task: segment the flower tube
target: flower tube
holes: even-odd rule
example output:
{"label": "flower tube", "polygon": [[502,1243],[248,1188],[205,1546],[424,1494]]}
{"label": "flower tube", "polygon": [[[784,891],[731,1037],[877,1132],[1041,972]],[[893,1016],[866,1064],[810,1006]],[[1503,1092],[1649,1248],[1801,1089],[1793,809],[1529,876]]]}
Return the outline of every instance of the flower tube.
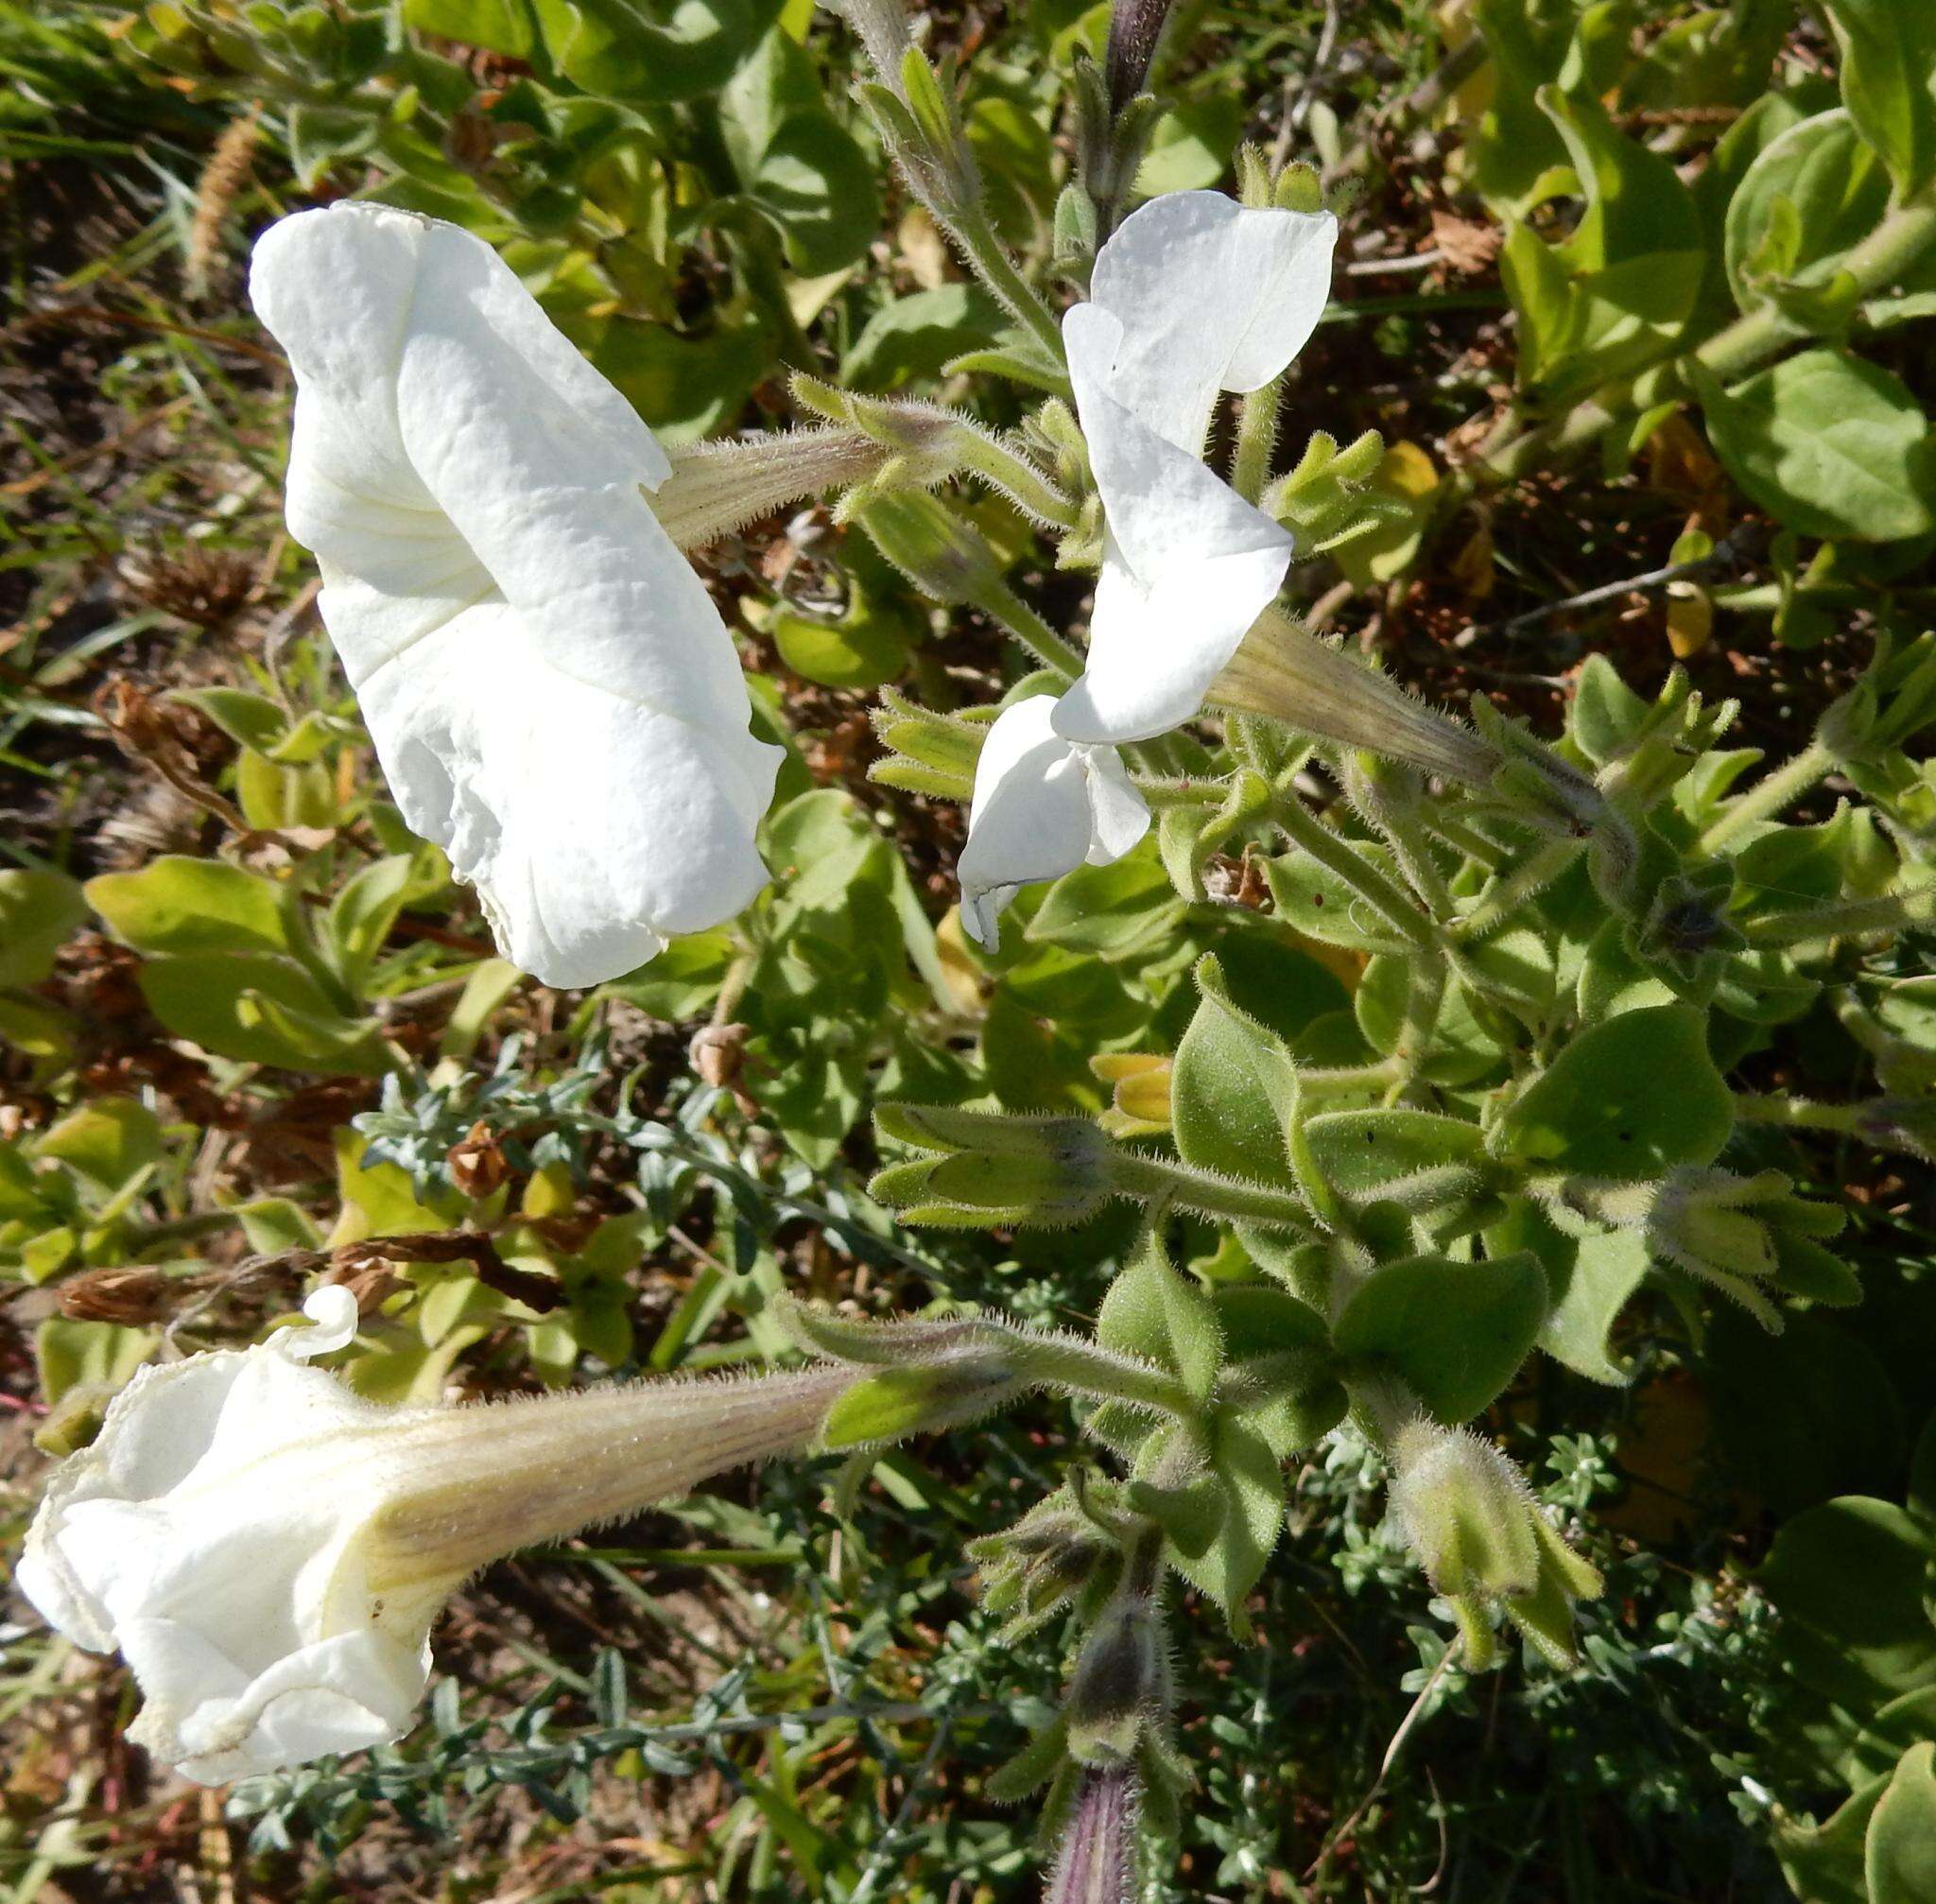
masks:
{"label": "flower tube", "polygon": [[1058,877],[1082,864],[1108,865],[1135,847],[1150,825],[1150,811],[1113,748],[1070,743],[1054,730],[1057,698],[1042,694],[1023,699],[1003,711],[987,734],[977,766],[966,844],[958,862],[963,928],[989,950],[999,943],[999,913],[1022,885]]}
{"label": "flower tube", "polygon": [[446,849],[458,875],[475,885],[504,956],[550,984],[580,986],[620,976],[657,954],[670,935],[708,927],[742,909],[767,879],[752,836],[770,796],[780,751],[750,736],[748,693],[718,611],[645,499],[670,471],[667,457],[624,398],[578,354],[490,247],[457,227],[367,203],[348,202],[283,218],[255,246],[250,289],[258,315],[288,354],[298,388],[285,499],[289,532],[319,559],[321,615],[355,691],[389,787],[408,825]]}
{"label": "flower tube", "polygon": [[752,1379],[631,1382],[526,1401],[459,1408],[391,1408],[364,1399],[310,1361],[347,1344],[356,1328],[355,1301],[347,1289],[325,1287],[304,1305],[314,1326],[284,1330],[248,1350],[210,1352],[143,1369],[109,1407],[98,1439],[55,1470],[28,1535],[17,1584],[53,1626],[88,1651],[123,1653],[146,1698],[130,1738],[197,1782],[211,1785],[394,1740],[409,1728],[428,1678],[430,1628],[448,1595],[489,1560],[679,1495],[714,1473],[806,1446],[855,1372],[832,1367]]}

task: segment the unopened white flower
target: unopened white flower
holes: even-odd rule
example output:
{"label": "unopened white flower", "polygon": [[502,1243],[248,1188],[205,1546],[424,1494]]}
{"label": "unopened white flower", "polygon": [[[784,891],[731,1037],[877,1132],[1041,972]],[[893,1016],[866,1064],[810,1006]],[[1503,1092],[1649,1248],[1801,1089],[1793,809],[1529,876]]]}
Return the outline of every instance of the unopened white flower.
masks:
{"label": "unopened white flower", "polygon": [[1067,312],[1063,328],[1077,406],[1105,517],[1104,559],[1095,599],[1087,669],[1057,708],[1056,730],[1071,740],[1120,743],[1152,736],[1188,718],[1284,580],[1294,545],[1288,530],[1237,495],[1201,459],[1218,392],[1255,390],[1281,372],[1306,342],[1326,303],[1337,225],[1331,215],[1246,208],[1218,192],[1191,191],[1155,198],[1126,219],[1097,254],[1089,300]]}
{"label": "unopened white flower", "polygon": [[780,752],[748,734],[750,701],[730,638],[701,582],[658,523],[644,493],[666,478],[668,459],[623,397],[577,353],[490,246],[458,228],[394,210],[349,202],[284,218],[257,243],[250,281],[255,309],[288,355],[299,383],[285,506],[291,534],[319,558],[321,614],[356,693],[392,793],[409,826],[445,848],[458,875],[475,883],[505,956],[549,983],[583,986],[623,974],[657,954],[669,935],[709,926],[741,909],[767,879],[752,837],[769,798]]}
{"label": "unopened white flower", "polygon": [[1071,743],[1054,730],[1057,698],[1040,694],[1021,700],[1003,711],[988,731],[977,767],[970,811],[969,837],[958,861],[963,929],[990,950],[998,943],[1000,912],[1021,886],[1060,876],[1083,864],[1107,865],[1133,849],[1149,827],[1150,813],[1113,748]]}
{"label": "unopened white flower", "polygon": [[487,1560],[683,1493],[711,1473],[805,1445],[853,1372],[821,1368],[756,1380],[631,1383],[490,1407],[395,1409],[363,1399],[308,1359],[344,1346],[356,1329],[356,1302],[345,1288],[324,1288],[304,1306],[316,1326],[281,1331],[265,1343],[144,1368],[110,1406],[97,1440],[55,1471],[27,1537],[17,1584],[52,1624],[84,1649],[124,1653],[146,1699],[130,1737],[191,1778],[210,1785],[393,1740],[408,1729],[427,1681],[429,1629],[446,1597]]}

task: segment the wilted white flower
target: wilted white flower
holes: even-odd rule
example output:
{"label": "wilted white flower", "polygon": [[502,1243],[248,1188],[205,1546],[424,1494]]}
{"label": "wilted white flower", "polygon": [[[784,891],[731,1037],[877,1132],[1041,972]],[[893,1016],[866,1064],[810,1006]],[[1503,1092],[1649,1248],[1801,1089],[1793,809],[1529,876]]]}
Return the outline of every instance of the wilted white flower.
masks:
{"label": "wilted white flower", "polygon": [[1083,864],[1107,865],[1134,848],[1150,825],[1150,812],[1114,749],[1072,743],[1055,732],[1056,697],[1039,695],[1023,699],[1003,711],[989,730],[977,766],[970,813],[969,837],[958,861],[963,929],[990,950],[999,942],[999,912],[1022,885],[1059,877]]}
{"label": "wilted white flower", "polygon": [[657,954],[669,935],[709,926],[742,909],[767,878],[753,843],[781,753],[748,734],[750,701],[730,638],[703,586],[655,518],[644,493],[668,476],[667,458],[622,396],[578,354],[490,247],[457,227],[368,204],[348,202],[282,219],[256,245],[250,285],[257,313],[287,353],[299,383],[285,506],[291,534],[316,554],[324,585],[319,600],[404,819],[448,852],[457,874],[475,885],[505,956],[548,983],[583,986],[623,974]]}
{"label": "wilted white flower", "polygon": [[1153,736],[1189,718],[1283,581],[1294,548],[1289,531],[1239,496],[1201,459],[1218,392],[1255,390],[1281,372],[1306,342],[1326,303],[1337,229],[1331,215],[1246,208],[1218,192],[1195,191],[1162,196],[1138,208],[1104,244],[1096,260],[1089,302],[1071,308],[1062,325],[1076,401],[1105,516],[1104,560],[1095,599],[1087,670],[1058,705],[1055,729],[1069,740],[1120,743]]}
{"label": "wilted white flower", "polygon": [[449,1593],[490,1559],[683,1493],[712,1473],[805,1445],[853,1373],[833,1368],[743,1381],[631,1383],[490,1407],[394,1409],[361,1398],[309,1359],[345,1346],[357,1325],[354,1296],[331,1286],[304,1306],[316,1326],[281,1331],[265,1343],[144,1368],[110,1406],[97,1440],[56,1469],[27,1537],[17,1584],[52,1624],[84,1649],[124,1653],[146,1699],[129,1736],[193,1779],[210,1785],[397,1739],[408,1728],[427,1681],[429,1628]]}

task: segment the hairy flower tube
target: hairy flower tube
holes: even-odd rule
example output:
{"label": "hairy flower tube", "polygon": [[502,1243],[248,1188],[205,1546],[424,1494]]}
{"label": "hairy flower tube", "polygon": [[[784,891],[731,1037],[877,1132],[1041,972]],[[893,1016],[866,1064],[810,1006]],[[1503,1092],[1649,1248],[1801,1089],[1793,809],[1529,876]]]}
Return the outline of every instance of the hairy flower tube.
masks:
{"label": "hairy flower tube", "polygon": [[1331,215],[1247,208],[1217,192],[1192,191],[1161,196],[1136,210],[1098,251],[1088,301],[1066,313],[1062,328],[1077,406],[1106,523],[1086,671],[1057,706],[1055,731],[1074,742],[1123,742],[1154,736],[1190,718],[1285,579],[1294,545],[1289,532],[1237,493],[1201,460],[1218,392],[1256,390],[1279,375],[1307,341],[1326,303],[1337,227]]}
{"label": "hairy flower tube", "polygon": [[1150,825],[1150,812],[1114,749],[1072,743],[1055,732],[1056,697],[1027,697],[1004,710],[988,733],[977,765],[967,842],[958,862],[963,928],[979,943],[993,950],[999,938],[998,913],[1024,884],[1057,878],[1083,864],[1107,865],[1136,846]]}
{"label": "hairy flower tube", "polygon": [[408,1729],[428,1678],[428,1633],[446,1597],[488,1560],[674,1497],[718,1471],[806,1445],[854,1375],[837,1367],[740,1381],[646,1381],[488,1407],[397,1409],[365,1400],[310,1359],[346,1345],[356,1328],[354,1297],[331,1286],[304,1305],[314,1327],[287,1329],[247,1350],[210,1352],[142,1370],[110,1406],[98,1439],[55,1470],[27,1538],[17,1582],[53,1626],[86,1650],[124,1653],[146,1698],[130,1737],[197,1782],[215,1784],[394,1740]]}
{"label": "hairy flower tube", "polygon": [[578,354],[489,246],[450,224],[349,201],[280,220],[256,245],[250,280],[254,308],[288,355],[298,386],[285,501],[290,534],[316,554],[323,583],[318,605],[359,701],[390,788],[408,825],[447,850],[457,874],[475,885],[505,957],[550,984],[584,986],[624,974],[657,954],[671,935],[710,926],[744,908],[766,881],[753,833],[769,800],[780,752],[749,734],[750,699],[718,612],[645,499],[669,474],[668,459],[623,397]]}

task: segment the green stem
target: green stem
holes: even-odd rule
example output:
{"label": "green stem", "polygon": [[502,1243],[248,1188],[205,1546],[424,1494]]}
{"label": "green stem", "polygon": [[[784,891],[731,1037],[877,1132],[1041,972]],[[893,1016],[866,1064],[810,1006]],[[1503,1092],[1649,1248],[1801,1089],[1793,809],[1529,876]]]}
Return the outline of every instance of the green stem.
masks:
{"label": "green stem", "polygon": [[1115,1186],[1120,1193],[1150,1202],[1171,1203],[1201,1214],[1288,1229],[1307,1236],[1314,1234],[1311,1213],[1300,1198],[1268,1186],[1222,1177],[1190,1166],[1125,1151],[1112,1162]]}
{"label": "green stem", "polygon": [[1515,868],[1493,880],[1480,895],[1473,909],[1448,926],[1449,937],[1461,942],[1482,939],[1505,925],[1525,903],[1562,874],[1585,847],[1585,840],[1560,837],[1542,843]]}
{"label": "green stem", "polygon": [[1054,364],[1064,361],[1058,320],[1039,293],[1028,283],[1000,242],[985,214],[977,208],[950,208],[946,223],[968,263],[1011,315],[1035,337]]}
{"label": "green stem", "polygon": [[1346,840],[1309,813],[1294,789],[1286,788],[1272,801],[1268,814],[1295,844],[1350,886],[1394,932],[1422,953],[1435,953],[1438,938],[1432,921]]}
{"label": "green stem", "polygon": [[1047,624],[1042,615],[1004,581],[995,579],[977,588],[971,598],[973,605],[987,614],[1047,667],[1062,676],[1065,684],[1073,681],[1082,673],[1086,663],[1080,649]]}
{"label": "green stem", "polygon": [[1744,929],[1752,947],[1765,949],[1823,943],[1839,938],[1891,933],[1928,921],[1936,912],[1936,884],[1863,899],[1842,901],[1818,908],[1779,914],[1749,923]]}
{"label": "green stem", "polygon": [[1833,1105],[1785,1094],[1735,1093],[1735,1113],[1737,1120],[1779,1126],[1783,1128],[1817,1130],[1853,1134],[1858,1128],[1864,1106],[1852,1104]]}
{"label": "green stem", "polygon": [[1696,841],[1696,852],[1712,856],[1748,826],[1774,817],[1806,794],[1830,771],[1836,762],[1818,738],[1780,768],[1769,773],[1746,793],[1730,803]]}
{"label": "green stem", "polygon": [[1010,1341],[1003,1345],[1026,1378],[1098,1399],[1121,1401],[1184,1419],[1199,1413],[1198,1401],[1181,1380],[1137,1359],[1114,1355],[1090,1342],[1059,1337],[1028,1337],[1025,1346]]}
{"label": "green stem", "polygon": [[1283,380],[1281,375],[1243,396],[1239,406],[1237,433],[1231,485],[1245,501],[1257,506],[1266,488],[1280,419]]}

